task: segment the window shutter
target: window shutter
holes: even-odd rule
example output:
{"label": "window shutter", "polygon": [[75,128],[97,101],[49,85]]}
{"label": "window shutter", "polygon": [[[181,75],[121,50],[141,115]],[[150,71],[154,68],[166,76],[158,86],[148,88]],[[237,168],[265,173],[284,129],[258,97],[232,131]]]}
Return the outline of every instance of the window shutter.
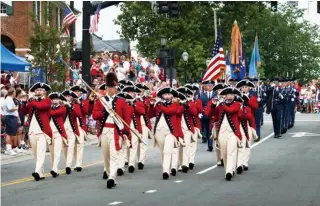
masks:
{"label": "window shutter", "polygon": [[14,11],[13,13],[14,2],[12,0],[11,4],[13,4],[11,6],[7,6],[7,15],[13,15]]}

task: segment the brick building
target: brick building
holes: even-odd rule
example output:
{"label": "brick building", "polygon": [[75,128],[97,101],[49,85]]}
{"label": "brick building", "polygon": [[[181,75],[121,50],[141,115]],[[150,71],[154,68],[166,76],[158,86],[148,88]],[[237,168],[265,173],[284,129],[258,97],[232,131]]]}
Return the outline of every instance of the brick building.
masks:
{"label": "brick building", "polygon": [[[29,38],[33,31],[32,18],[32,12],[36,15],[37,20],[43,25],[47,24],[48,25],[60,28],[62,27],[62,23],[64,16],[64,10],[67,6],[64,1],[1,1],[1,43],[14,53],[23,56],[29,51]],[[50,11],[52,17],[47,21],[46,14]],[[75,13],[79,13],[79,11],[75,11]]]}

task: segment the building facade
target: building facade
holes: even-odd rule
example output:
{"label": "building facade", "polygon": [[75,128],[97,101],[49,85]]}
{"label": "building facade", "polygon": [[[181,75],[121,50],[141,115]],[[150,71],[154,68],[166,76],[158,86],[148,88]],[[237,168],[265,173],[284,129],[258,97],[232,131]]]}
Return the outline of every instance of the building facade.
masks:
{"label": "building facade", "polygon": [[[14,53],[23,56],[29,51],[29,39],[32,34],[33,30],[32,15],[34,15],[40,23],[42,25],[49,25],[54,27],[61,28],[64,15],[64,9],[68,6],[62,1],[1,1],[1,43]],[[49,13],[51,14],[51,18],[46,18]]]}

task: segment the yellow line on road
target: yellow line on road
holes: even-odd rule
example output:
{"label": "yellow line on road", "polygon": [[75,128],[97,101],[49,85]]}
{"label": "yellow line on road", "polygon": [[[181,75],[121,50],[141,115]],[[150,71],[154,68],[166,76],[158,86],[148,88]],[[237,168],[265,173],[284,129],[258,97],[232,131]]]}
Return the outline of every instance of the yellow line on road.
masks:
{"label": "yellow line on road", "polygon": [[[27,178],[23,178],[7,182],[1,183],[1,187],[10,186],[8,185],[13,185],[21,183],[28,182],[34,180],[34,178],[32,177],[25,177]],[[82,168],[86,168],[99,164],[103,163],[104,162],[100,160],[100,161],[93,162],[89,164],[83,166]],[[65,174],[66,173],[65,170],[60,170],[59,172],[60,176],[61,174]],[[51,175],[50,173],[46,173],[45,176],[46,177],[50,177]]]}

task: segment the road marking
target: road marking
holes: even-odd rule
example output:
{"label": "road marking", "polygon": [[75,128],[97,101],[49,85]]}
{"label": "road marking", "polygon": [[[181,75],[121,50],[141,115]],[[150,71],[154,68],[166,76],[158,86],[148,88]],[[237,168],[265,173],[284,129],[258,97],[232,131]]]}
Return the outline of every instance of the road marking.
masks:
{"label": "road marking", "polygon": [[158,190],[149,190],[143,193],[148,194],[154,193]]}
{"label": "road marking", "polygon": [[320,136],[320,134],[317,134],[305,132],[298,132],[296,133],[288,133],[291,134],[295,134],[291,137],[302,137],[307,136],[308,137],[309,136],[313,137],[311,136]]}
{"label": "road marking", "polygon": [[184,181],[182,180],[179,180],[175,181],[175,183],[180,183]]}
{"label": "road marking", "polygon": [[123,203],[121,202],[116,201],[114,202],[107,204],[109,205],[117,205]]}
{"label": "road marking", "polygon": [[[265,141],[274,135],[274,133],[269,134],[268,136],[256,143],[251,146],[251,149],[257,146]],[[215,166],[212,166],[208,168],[197,173],[195,174],[203,174],[207,172],[216,168],[217,168],[217,165],[213,165]]]}
{"label": "road marking", "polygon": [[[320,120],[316,119],[312,119],[308,120],[295,120],[295,122],[319,122]],[[264,123],[270,123],[274,121],[271,120],[268,120],[264,121]]]}
{"label": "road marking", "polygon": [[[28,178],[23,178],[7,182],[1,183],[1,187],[12,185],[13,185],[21,183],[28,182],[34,180],[34,178],[32,177],[26,177]],[[82,166],[82,168],[86,168],[92,166],[103,163],[103,161],[99,160],[101,161],[96,161],[86,165]],[[64,174],[66,173],[65,170],[61,170],[60,169],[59,174]],[[51,177],[51,174],[46,172],[45,177]]]}

